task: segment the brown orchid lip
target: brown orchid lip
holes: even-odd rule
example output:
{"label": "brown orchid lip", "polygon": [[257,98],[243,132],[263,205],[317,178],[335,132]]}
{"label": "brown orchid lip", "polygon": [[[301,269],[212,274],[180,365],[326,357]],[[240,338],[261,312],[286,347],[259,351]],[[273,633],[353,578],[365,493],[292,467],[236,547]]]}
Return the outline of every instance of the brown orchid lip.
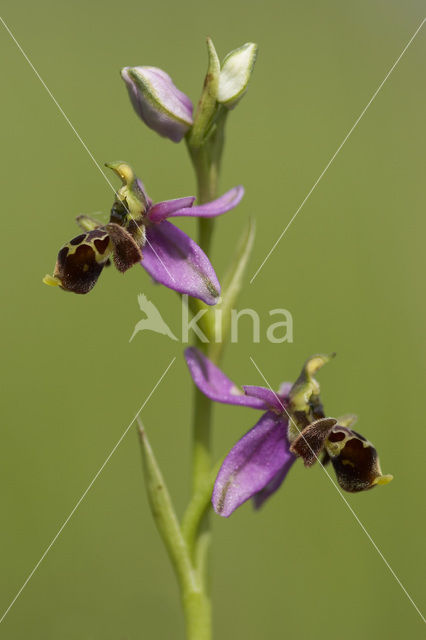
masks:
{"label": "brown orchid lip", "polygon": [[344,490],[352,493],[367,490],[379,485],[384,485],[390,482],[393,477],[389,474],[383,476],[377,452],[373,445],[362,435],[347,428],[337,427],[330,435],[335,435],[334,442],[330,436],[326,448],[330,458],[339,484]]}

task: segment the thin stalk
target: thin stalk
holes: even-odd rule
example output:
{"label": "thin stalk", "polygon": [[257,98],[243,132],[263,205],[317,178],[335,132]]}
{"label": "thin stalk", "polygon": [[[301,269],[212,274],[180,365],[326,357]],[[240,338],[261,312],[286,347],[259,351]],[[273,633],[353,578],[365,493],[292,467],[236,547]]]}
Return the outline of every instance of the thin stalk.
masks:
{"label": "thin stalk", "polygon": [[[213,200],[217,197],[218,187],[218,180],[223,142],[223,128],[225,121],[224,115],[218,127],[215,123],[215,130],[203,145],[194,147],[188,142],[188,149],[195,172],[197,184],[197,200],[200,205]],[[194,396],[193,431],[193,494],[197,493],[202,487],[210,473],[212,464],[211,455],[211,438],[212,402],[197,389],[195,389]],[[209,255],[215,219],[206,219],[198,218],[199,246]],[[209,343],[197,343],[198,347],[206,352]],[[207,327],[207,337],[210,342],[214,339]]]}
{"label": "thin stalk", "polygon": [[[196,176],[197,184],[197,200],[200,205],[215,199],[217,197],[218,187],[219,169],[218,162],[213,160],[210,156],[209,150],[203,146],[195,149],[189,148],[190,153]],[[205,253],[209,254],[211,246],[212,236],[215,219],[198,218],[198,243]]]}
{"label": "thin stalk", "polygon": [[192,484],[193,494],[197,494],[203,487],[210,474],[212,464],[211,457],[211,432],[212,410],[212,401],[195,388],[194,393],[193,433],[193,463]]}
{"label": "thin stalk", "polygon": [[200,488],[198,492],[194,493],[186,509],[181,522],[181,530],[191,555],[194,549],[194,545],[199,526],[207,510],[210,506],[215,479],[221,465],[222,459],[214,465],[206,481]]}
{"label": "thin stalk", "polygon": [[[198,204],[202,204],[215,199],[218,194],[218,186],[223,148],[224,144],[224,130],[228,112],[226,108],[219,106],[215,114],[210,129],[202,145],[196,146],[191,145],[190,139],[187,139],[187,146],[195,172],[197,184],[197,188]],[[208,219],[198,218],[198,225],[199,233],[198,237],[199,245],[209,256],[215,219]]]}
{"label": "thin stalk", "polygon": [[187,635],[187,640],[211,640],[212,636],[211,630],[212,626],[211,621],[211,606],[209,598],[202,589],[182,594],[182,601],[184,610]]}
{"label": "thin stalk", "polygon": [[[208,553],[211,538],[209,516],[210,496],[206,496],[206,488],[211,480],[212,466],[211,439],[212,413],[212,402],[194,386],[193,440],[192,483],[192,498],[187,515],[187,519],[183,521],[181,530],[189,550],[191,559],[201,591],[198,598],[191,596],[185,609],[187,621],[188,640],[205,640],[211,637],[211,606],[208,591]],[[214,200],[218,195],[218,183],[224,139],[224,128],[228,110],[218,107],[206,138],[201,143],[191,144],[191,138],[187,137],[187,146],[195,172],[197,184],[197,200],[199,205]],[[205,254],[210,255],[215,220],[198,218],[198,241]],[[205,329],[208,342],[204,344],[196,341],[196,345],[207,354],[209,344],[214,341],[214,330],[211,322],[207,322]]]}
{"label": "thin stalk", "polygon": [[[213,403],[198,388],[194,387],[193,438],[192,490],[194,495],[200,492],[208,481],[212,469],[211,438]],[[207,154],[198,148],[196,156],[200,157],[200,164],[193,160],[196,171],[198,190],[198,202],[201,204],[217,198],[217,180],[218,176],[217,167],[208,163]],[[206,577],[207,554],[209,548],[210,530],[209,514],[207,508],[194,533],[193,560],[207,592]],[[199,243],[202,249],[208,254],[210,250],[214,223],[214,219],[200,219],[198,220],[199,230]],[[207,352],[208,343],[204,344],[198,343],[198,347]],[[206,326],[208,342],[212,341],[213,337]]]}

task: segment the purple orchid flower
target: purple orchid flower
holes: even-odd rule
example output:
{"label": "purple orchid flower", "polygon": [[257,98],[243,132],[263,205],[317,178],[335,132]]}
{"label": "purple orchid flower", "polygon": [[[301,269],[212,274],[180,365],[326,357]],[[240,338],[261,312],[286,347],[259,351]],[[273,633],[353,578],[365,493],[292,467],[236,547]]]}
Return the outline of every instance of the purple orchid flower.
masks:
{"label": "purple orchid flower", "polygon": [[194,207],[195,197],[185,197],[153,204],[145,191],[144,186],[127,163],[117,162],[108,164],[122,179],[123,185],[116,194],[116,200],[112,208],[109,223],[105,225],[87,216],[80,216],[76,219],[85,232],[74,238],[60,250],[55,267],[53,276],[46,276],[43,282],[75,293],[86,294],[94,287],[104,267],[113,261],[119,271],[124,272],[138,262],[155,281],[183,294],[187,294],[200,299],[209,305],[215,305],[220,294],[220,285],[214,270],[207,256],[195,242],[166,219],[181,216],[191,216],[207,218],[219,216],[235,207],[242,199],[244,192],[243,186],[235,187],[214,201]]}
{"label": "purple orchid flower", "polygon": [[196,348],[190,347],[185,350],[185,358],[195,385],[210,399],[221,403],[249,407],[255,409],[266,411],[252,429],[239,440],[226,457],[219,471],[215,484],[212,499],[214,510],[221,516],[228,517],[243,503],[252,497],[255,508],[259,508],[280,486],[297,457],[290,450],[290,444],[287,436],[288,418],[284,411],[288,401],[288,395],[292,385],[284,382],[276,394],[269,389],[259,386],[244,386],[240,388],[231,381],[224,373]]}
{"label": "purple orchid flower", "polygon": [[260,386],[236,386],[224,373],[196,348],[190,347],[185,350],[185,358],[195,385],[209,398],[217,402],[248,407],[265,411],[254,427],[239,440],[227,455],[216,478],[212,498],[213,509],[221,516],[228,517],[247,500],[252,499],[256,510],[278,490],[297,457],[301,457],[306,466],[311,466],[322,452],[331,460],[341,487],[348,491],[359,491],[390,482],[392,476],[382,474],[376,450],[363,436],[344,426],[354,421],[354,416],[343,418],[339,420],[324,417],[319,399],[319,386],[312,374],[330,358],[325,356],[316,356],[308,360],[295,384],[284,382],[277,393]]}

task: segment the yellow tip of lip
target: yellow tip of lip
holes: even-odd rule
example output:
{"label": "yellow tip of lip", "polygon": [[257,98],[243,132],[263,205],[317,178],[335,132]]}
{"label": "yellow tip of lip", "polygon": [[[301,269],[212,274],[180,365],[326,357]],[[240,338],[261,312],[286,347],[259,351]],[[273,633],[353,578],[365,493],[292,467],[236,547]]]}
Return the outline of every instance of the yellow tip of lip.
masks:
{"label": "yellow tip of lip", "polygon": [[50,274],[46,274],[43,279],[43,283],[50,286],[60,286],[61,283],[60,283],[59,279],[49,275]]}
{"label": "yellow tip of lip", "polygon": [[375,479],[374,484],[377,485],[385,485],[392,481],[393,479],[393,475],[389,474],[381,476]]}

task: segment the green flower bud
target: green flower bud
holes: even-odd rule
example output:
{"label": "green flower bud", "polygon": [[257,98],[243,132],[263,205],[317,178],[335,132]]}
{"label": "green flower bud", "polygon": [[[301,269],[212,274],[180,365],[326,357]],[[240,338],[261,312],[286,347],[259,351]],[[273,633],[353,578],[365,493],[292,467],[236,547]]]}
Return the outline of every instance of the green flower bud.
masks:
{"label": "green flower bud", "polygon": [[230,52],[225,58],[222,65],[219,78],[218,97],[218,101],[229,109],[233,109],[245,93],[253,70],[256,58],[258,46],[253,43],[247,43]]}

